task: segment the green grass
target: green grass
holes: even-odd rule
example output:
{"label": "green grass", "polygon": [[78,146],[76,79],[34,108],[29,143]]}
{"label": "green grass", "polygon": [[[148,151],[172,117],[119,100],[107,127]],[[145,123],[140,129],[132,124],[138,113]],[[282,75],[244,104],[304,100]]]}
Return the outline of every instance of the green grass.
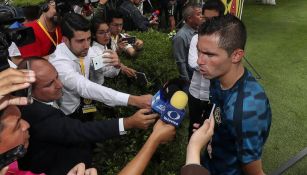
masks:
{"label": "green grass", "polygon": [[[271,103],[273,118],[270,135],[264,149],[263,156],[263,165],[266,173],[271,172],[277,168],[284,162],[293,156],[305,147],[307,147],[307,104],[306,100],[307,84],[307,52],[306,48],[307,34],[307,0],[277,0],[277,6],[260,5],[249,0],[245,5],[242,18],[246,25],[248,33],[248,39],[246,52],[248,59],[262,76],[260,82],[264,87]],[[286,172],[286,174],[306,174],[307,170],[307,157]]]}

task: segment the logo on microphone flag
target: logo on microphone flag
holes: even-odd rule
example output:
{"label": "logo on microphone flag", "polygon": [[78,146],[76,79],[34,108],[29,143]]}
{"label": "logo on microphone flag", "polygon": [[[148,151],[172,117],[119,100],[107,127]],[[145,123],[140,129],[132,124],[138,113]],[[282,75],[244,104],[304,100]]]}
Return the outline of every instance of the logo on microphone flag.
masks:
{"label": "logo on microphone flag", "polygon": [[185,112],[185,110],[181,110],[176,108],[170,104],[170,101],[163,98],[162,98],[161,94],[161,90],[154,95],[152,102],[152,110],[160,115],[160,119],[163,121],[176,127],[178,127],[184,118]]}

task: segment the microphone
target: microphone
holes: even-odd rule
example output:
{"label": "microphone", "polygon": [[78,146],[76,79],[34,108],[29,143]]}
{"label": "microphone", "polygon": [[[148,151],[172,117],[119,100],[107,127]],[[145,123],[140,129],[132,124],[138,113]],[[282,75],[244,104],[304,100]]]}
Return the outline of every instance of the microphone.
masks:
{"label": "microphone", "polygon": [[155,19],[154,18],[159,16],[160,12],[159,10],[155,10],[151,15],[149,20]]}
{"label": "microphone", "polygon": [[175,92],[180,90],[181,91],[188,92],[189,82],[186,81],[186,80],[179,78],[175,78],[168,81],[163,85],[162,92],[162,96],[166,99],[171,99],[171,98]]}
{"label": "microphone", "polygon": [[170,101],[170,104],[174,107],[180,110],[183,110],[185,107],[188,101],[188,97],[186,93],[182,91],[179,91],[175,92]]}
{"label": "microphone", "polygon": [[172,96],[170,100],[165,99],[161,93],[164,93],[160,90],[154,95],[152,103],[152,110],[157,113],[160,114],[160,119],[163,121],[176,127],[178,127],[184,118],[185,112],[184,108],[187,104],[188,100],[188,97],[186,93],[182,91],[176,91]]}

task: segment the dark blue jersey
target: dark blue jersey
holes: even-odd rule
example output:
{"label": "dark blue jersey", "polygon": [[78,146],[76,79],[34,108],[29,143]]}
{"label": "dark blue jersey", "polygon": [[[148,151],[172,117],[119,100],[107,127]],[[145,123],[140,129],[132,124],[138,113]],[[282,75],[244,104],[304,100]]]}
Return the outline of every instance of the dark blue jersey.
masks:
{"label": "dark blue jersey", "polygon": [[211,103],[215,103],[217,107],[214,113],[214,115],[216,122],[215,131],[212,140],[212,158],[210,159],[206,151],[202,159],[203,165],[209,169],[212,174],[235,175],[243,174],[241,169],[241,165],[260,159],[263,146],[268,136],[271,123],[271,111],[268,99],[263,89],[247,69],[245,69],[244,75],[239,79],[231,89],[226,90],[222,90],[218,80],[212,80],[210,90],[210,99]]}

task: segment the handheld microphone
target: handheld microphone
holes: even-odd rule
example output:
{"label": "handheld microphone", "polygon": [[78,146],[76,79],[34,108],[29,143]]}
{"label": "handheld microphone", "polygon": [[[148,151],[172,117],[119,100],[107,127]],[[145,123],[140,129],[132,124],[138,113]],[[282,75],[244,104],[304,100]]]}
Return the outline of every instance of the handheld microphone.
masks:
{"label": "handheld microphone", "polygon": [[162,91],[160,90],[154,95],[152,103],[152,110],[157,113],[160,114],[160,119],[163,121],[176,127],[178,127],[184,118],[185,113],[184,109],[188,101],[188,97],[186,93],[182,91],[176,91],[173,95],[170,100],[163,98]]}
{"label": "handheld microphone", "polygon": [[179,91],[175,92],[170,101],[170,104],[177,109],[182,110],[184,109],[187,104],[188,100],[188,97],[186,93],[182,91]]}
{"label": "handheld microphone", "polygon": [[150,20],[154,19],[154,18],[159,16],[160,12],[159,10],[155,10],[152,14],[151,13]]}

